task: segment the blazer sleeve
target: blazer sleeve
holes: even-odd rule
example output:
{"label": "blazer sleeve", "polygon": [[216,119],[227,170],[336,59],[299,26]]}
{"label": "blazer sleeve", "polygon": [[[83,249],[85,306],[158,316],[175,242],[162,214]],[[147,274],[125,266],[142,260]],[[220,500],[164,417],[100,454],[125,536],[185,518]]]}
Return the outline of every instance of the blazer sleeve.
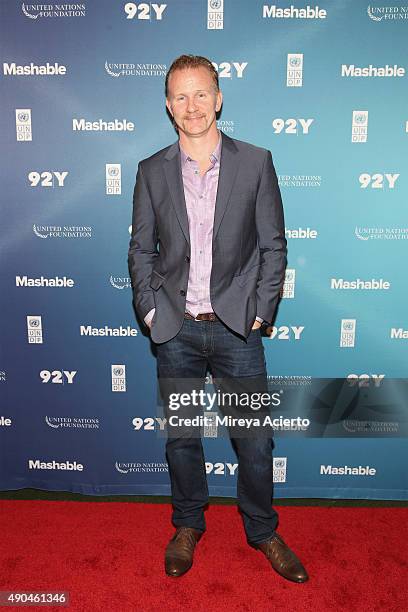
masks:
{"label": "blazer sleeve", "polygon": [[142,169],[143,164],[139,163],[133,197],[132,232],[128,254],[128,262],[130,275],[132,283],[134,305],[142,321],[149,311],[155,307],[153,292],[150,286],[150,281],[154,263],[158,255],[157,243],[158,239],[156,220],[149,192]]}
{"label": "blazer sleeve", "polygon": [[285,234],[284,214],[279,186],[270,151],[266,151],[261,177],[256,200],[256,226],[258,241],[261,257],[261,263],[257,289],[257,315],[267,322],[272,323],[276,307],[278,303],[281,289],[283,285],[287,260],[287,245]]}

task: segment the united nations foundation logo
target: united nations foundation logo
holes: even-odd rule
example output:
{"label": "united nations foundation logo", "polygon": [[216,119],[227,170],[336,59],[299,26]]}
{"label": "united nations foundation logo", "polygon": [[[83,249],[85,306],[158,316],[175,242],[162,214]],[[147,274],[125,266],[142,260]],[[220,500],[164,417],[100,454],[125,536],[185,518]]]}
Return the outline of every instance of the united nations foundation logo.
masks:
{"label": "united nations foundation logo", "polygon": [[297,188],[308,187],[320,187],[322,183],[322,175],[278,175],[278,183],[280,187],[293,187]]}
{"label": "united nations foundation logo", "polygon": [[356,226],[354,232],[355,237],[362,241],[377,240],[389,241],[402,240],[408,240],[408,227],[360,227]]}
{"label": "united nations foundation logo", "polygon": [[312,383],[312,376],[290,375],[268,375],[267,378],[268,384],[272,389],[277,386],[310,386]]}
{"label": "united nations foundation logo", "polygon": [[151,63],[114,63],[105,61],[105,70],[108,75],[115,78],[123,76],[150,77],[162,77],[166,75],[167,71],[167,64]]}
{"label": "united nations foundation logo", "polygon": [[56,238],[67,239],[88,238],[92,237],[92,226],[46,226],[35,224],[33,224],[33,232],[35,236],[41,239]]}
{"label": "united nations foundation logo", "polygon": [[78,4],[32,4],[22,3],[21,8],[23,14],[28,18],[32,20],[36,20],[39,18],[54,18],[77,17],[84,17],[86,14],[86,6],[84,3]]}
{"label": "united nations foundation logo", "polygon": [[367,14],[370,19],[376,22],[387,21],[396,21],[408,19],[408,6],[386,6],[374,7],[368,4],[367,10]]}
{"label": "united nations foundation logo", "polygon": [[109,280],[112,287],[116,288],[114,289],[122,290],[126,288],[131,288],[131,281],[130,277],[118,277],[111,275]]}
{"label": "united nations foundation logo", "polygon": [[118,472],[122,474],[137,473],[145,472],[156,473],[162,472],[163,473],[168,473],[168,467],[167,463],[151,462],[121,462],[115,461],[115,467]]}
{"label": "united nations foundation logo", "polygon": [[45,416],[44,419],[46,424],[50,427],[54,429],[79,429],[83,430],[88,429],[99,429],[100,425],[99,418],[83,417],[61,417]]}
{"label": "united nations foundation logo", "polygon": [[349,433],[372,435],[378,435],[397,434],[399,430],[399,422],[366,421],[360,420],[344,420],[342,423],[344,429]]}
{"label": "united nations foundation logo", "polygon": [[217,120],[217,125],[218,129],[227,134],[230,134],[234,133],[234,121],[232,120],[219,120],[221,119]]}

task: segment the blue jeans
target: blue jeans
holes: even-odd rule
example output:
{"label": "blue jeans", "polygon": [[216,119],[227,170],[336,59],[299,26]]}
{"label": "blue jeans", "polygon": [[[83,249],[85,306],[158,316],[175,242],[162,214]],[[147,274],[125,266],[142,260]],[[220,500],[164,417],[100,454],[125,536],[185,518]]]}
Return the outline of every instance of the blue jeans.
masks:
{"label": "blue jeans", "polygon": [[[163,379],[196,379],[203,386],[208,365],[214,378],[226,378],[261,377],[267,389],[264,350],[260,330],[252,330],[247,340],[230,330],[220,321],[197,321],[185,319],[180,331],[172,340],[156,345],[159,382]],[[237,490],[238,506],[242,516],[247,539],[250,544],[258,544],[268,539],[277,528],[278,516],[272,505],[273,481],[272,436],[255,438],[230,437],[238,459],[238,473]],[[171,483],[173,510],[172,520],[175,526],[186,526],[205,532],[204,506],[208,503],[208,490],[203,450],[200,436],[173,436],[167,438],[166,451]]]}

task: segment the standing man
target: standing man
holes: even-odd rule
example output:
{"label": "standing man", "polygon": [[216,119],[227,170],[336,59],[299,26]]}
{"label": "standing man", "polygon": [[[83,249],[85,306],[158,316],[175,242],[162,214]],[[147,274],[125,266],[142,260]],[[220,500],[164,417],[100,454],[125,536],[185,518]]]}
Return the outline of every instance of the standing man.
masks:
{"label": "standing man", "polygon": [[[159,380],[204,379],[208,365],[215,378],[242,379],[255,376],[266,381],[264,350],[260,330],[262,322],[272,322],[284,278],[286,263],[286,245],[281,197],[270,151],[227,137],[217,129],[216,116],[223,104],[217,73],[210,60],[200,56],[182,55],[173,62],[166,76],[166,105],[179,136],[178,141],[139,163],[134,193],[133,228],[129,251],[129,267],[133,285],[135,310],[150,330],[151,340],[156,344]],[[262,552],[277,572],[293,582],[304,582],[309,578],[300,561],[276,532],[278,516],[272,506],[273,470],[271,436],[232,439],[238,458],[238,504],[243,520],[248,543]],[[205,530],[204,506],[209,501],[201,437],[172,435],[167,441],[166,448],[172,491],[174,535],[165,550],[165,570],[169,576],[180,576],[192,567],[194,548]]]}

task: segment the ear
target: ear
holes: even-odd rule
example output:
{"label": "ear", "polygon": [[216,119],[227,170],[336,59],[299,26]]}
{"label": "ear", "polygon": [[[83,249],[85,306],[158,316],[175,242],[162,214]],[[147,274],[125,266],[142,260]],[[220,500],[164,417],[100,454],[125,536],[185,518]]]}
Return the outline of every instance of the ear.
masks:
{"label": "ear", "polygon": [[172,117],[173,117],[173,115],[170,104],[167,98],[166,99],[166,106],[168,110]]}
{"label": "ear", "polygon": [[223,100],[223,96],[221,91],[219,91],[217,92],[216,103],[216,107],[215,109],[217,113],[221,108]]}

